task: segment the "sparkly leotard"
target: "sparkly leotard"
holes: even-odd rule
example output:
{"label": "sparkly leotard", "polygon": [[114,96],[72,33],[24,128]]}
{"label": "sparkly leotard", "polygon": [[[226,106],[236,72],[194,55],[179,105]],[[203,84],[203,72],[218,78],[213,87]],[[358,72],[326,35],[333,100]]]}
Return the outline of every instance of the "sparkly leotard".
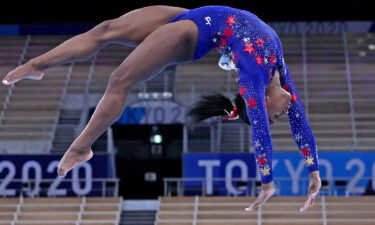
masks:
{"label": "sparkly leotard", "polygon": [[267,25],[255,15],[247,11],[232,8],[223,6],[208,6],[190,10],[178,15],[170,21],[189,20],[194,21],[198,28],[198,40],[193,60],[198,60],[206,54],[214,47],[225,57],[229,59],[236,69],[239,91],[247,104],[246,109],[252,128],[252,142],[254,147],[256,160],[262,183],[267,183],[272,181],[272,154],[273,150],[265,101],[265,92],[277,69],[280,71],[280,78],[283,88],[292,94],[292,102],[288,115],[294,139],[308,168],[309,172],[318,170],[318,162],[316,145],[314,136],[304,112],[302,103],[290,76],[289,71],[284,61],[281,43],[279,38],[272,28]]}

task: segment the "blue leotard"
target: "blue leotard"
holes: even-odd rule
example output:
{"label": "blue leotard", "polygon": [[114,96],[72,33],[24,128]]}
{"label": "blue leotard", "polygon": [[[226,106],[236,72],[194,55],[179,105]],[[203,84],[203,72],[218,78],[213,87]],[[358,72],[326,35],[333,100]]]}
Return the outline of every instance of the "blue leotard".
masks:
{"label": "blue leotard", "polygon": [[316,148],[315,139],[305,115],[302,103],[291,79],[288,68],[284,62],[281,41],[273,29],[266,24],[255,15],[247,11],[232,8],[223,6],[208,6],[187,11],[178,15],[170,21],[191,20],[198,26],[198,40],[193,60],[198,60],[206,54],[213,48],[215,48],[232,61],[237,72],[237,78],[239,86],[239,91],[247,104],[246,109],[252,128],[252,141],[255,151],[256,161],[261,178],[262,183],[267,183],[272,181],[272,153],[273,151],[269,126],[269,121],[265,101],[265,92],[277,69],[280,71],[280,77],[281,83],[284,89],[290,92],[292,99],[291,107],[288,114],[292,132],[296,143],[310,173],[318,169],[317,146]]}

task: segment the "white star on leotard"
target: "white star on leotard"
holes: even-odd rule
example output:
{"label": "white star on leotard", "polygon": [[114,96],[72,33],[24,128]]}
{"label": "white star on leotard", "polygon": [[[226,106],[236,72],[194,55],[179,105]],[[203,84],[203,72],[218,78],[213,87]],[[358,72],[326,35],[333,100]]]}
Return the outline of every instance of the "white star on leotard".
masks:
{"label": "white star on leotard", "polygon": [[294,138],[296,142],[297,141],[300,141],[302,138],[301,134],[299,133],[297,134],[296,134]]}
{"label": "white star on leotard", "polygon": [[256,140],[254,146],[256,148],[260,147],[261,145],[259,141],[260,140]]}
{"label": "white star on leotard", "polygon": [[264,55],[266,56],[264,57],[269,57],[270,53],[271,52],[267,49],[266,48]]}
{"label": "white star on leotard", "polygon": [[300,116],[300,114],[298,112],[296,115],[296,118],[299,118]]}

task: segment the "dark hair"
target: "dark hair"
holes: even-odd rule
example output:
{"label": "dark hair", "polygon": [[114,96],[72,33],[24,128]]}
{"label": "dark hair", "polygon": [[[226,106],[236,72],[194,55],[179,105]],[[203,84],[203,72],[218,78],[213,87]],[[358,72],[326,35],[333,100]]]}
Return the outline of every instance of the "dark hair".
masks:
{"label": "dark hair", "polygon": [[250,125],[249,119],[247,115],[245,102],[242,97],[238,92],[234,99],[235,107],[230,99],[223,95],[216,92],[212,94],[202,95],[200,98],[192,107],[188,112],[189,122],[190,127],[193,128],[195,124],[201,121],[212,117],[219,116],[231,116],[227,114],[235,111],[242,121]]}

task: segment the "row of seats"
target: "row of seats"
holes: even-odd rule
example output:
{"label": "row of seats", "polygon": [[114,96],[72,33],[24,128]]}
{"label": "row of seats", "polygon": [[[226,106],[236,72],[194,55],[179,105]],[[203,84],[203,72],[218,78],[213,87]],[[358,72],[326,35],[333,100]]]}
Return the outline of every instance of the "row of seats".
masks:
{"label": "row of seats", "polygon": [[[8,153],[10,149],[14,153],[46,153],[50,150],[54,136],[55,129],[58,119],[61,106],[62,95],[69,71],[69,65],[51,68],[45,74],[44,79],[40,81],[26,80],[17,83],[13,86],[0,86],[2,113],[0,133],[0,141],[1,145],[0,152]],[[13,46],[12,50],[1,48],[2,56],[7,59],[0,68],[2,74],[5,75],[19,64],[24,62],[45,52],[54,47],[64,39],[64,36],[32,36],[27,37],[2,37],[0,43],[6,46]]]}
{"label": "row of seats", "polygon": [[95,197],[89,198],[83,198],[6,198],[0,199],[0,225],[21,224],[40,224],[45,225],[50,224],[77,225],[81,224],[112,225],[116,225],[119,223],[122,203],[122,198],[99,198]]}
{"label": "row of seats", "polygon": [[375,204],[375,197],[318,197],[315,201],[315,206],[307,212],[300,213],[299,209],[305,201],[305,197],[273,197],[264,205],[260,209],[253,212],[247,212],[243,210],[256,199],[253,197],[163,197],[159,199],[160,201],[160,206],[157,214],[156,225],[212,225],[216,224],[237,225],[287,225],[296,224],[320,225],[324,224],[329,225],[347,225],[351,224],[362,225],[367,225],[374,224],[375,218],[373,211]]}

